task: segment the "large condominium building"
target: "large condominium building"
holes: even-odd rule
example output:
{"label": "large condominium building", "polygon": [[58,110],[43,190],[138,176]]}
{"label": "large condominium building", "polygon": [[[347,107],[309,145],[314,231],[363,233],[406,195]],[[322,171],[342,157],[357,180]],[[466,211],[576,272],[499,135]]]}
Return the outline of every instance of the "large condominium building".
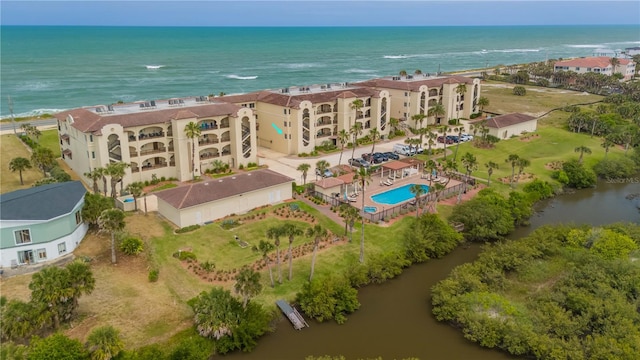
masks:
{"label": "large condominium building", "polygon": [[390,128],[389,123],[390,118],[389,114],[390,98],[388,91],[352,85],[347,83],[292,87],[276,90],[267,90],[238,95],[225,96],[220,99],[254,110],[258,126],[258,145],[285,154],[295,154],[312,152],[316,146],[322,145],[326,141],[339,146],[338,135],[341,130],[349,131],[356,122],[361,124],[362,131],[358,138],[366,136],[372,128],[377,128],[380,138],[384,139],[388,136]]}
{"label": "large condominium building", "polygon": [[[462,118],[469,119],[472,114],[478,111],[477,104],[480,94],[480,79],[461,76],[431,76],[427,74],[413,74],[415,75],[396,76],[374,79],[354,84],[360,86],[387,91],[391,97],[390,108],[390,116],[397,119],[407,121],[410,126],[417,127],[416,121],[412,118],[416,115],[424,115],[426,123],[421,125],[447,124],[448,120]],[[436,104],[441,104],[445,113],[438,116],[427,116],[429,112]]]}
{"label": "large condominium building", "polygon": [[[63,160],[88,183],[92,182],[83,175],[97,168],[104,168],[111,162],[123,162],[130,165],[123,179],[124,184],[164,177],[175,178],[184,181],[202,173],[217,159],[234,168],[257,160],[256,125],[254,111],[230,103],[211,101],[206,97],[185,98],[137,103],[87,107],[63,112],[56,115]],[[189,123],[197,124],[196,137],[186,129]]]}
{"label": "large condominium building", "polygon": [[610,76],[615,73],[619,73],[623,75],[623,80],[629,80],[634,76],[635,70],[635,64],[632,60],[623,58],[618,58],[616,63],[612,65],[612,57],[600,56],[598,57],[589,57],[579,58],[555,62],[554,67],[554,72],[563,71],[572,71],[581,74],[592,72]]}

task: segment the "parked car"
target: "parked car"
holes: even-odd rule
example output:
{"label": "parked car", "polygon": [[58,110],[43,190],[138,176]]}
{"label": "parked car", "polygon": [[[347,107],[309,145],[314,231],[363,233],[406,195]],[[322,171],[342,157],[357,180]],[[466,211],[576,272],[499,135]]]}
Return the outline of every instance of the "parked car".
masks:
{"label": "parked car", "polygon": [[387,157],[384,153],[378,152],[377,152],[373,154],[374,159],[380,159],[382,162],[387,161],[389,160],[388,155]]}
{"label": "parked car", "polygon": [[362,158],[370,163],[377,164],[381,163],[383,161],[381,158],[377,157],[373,154],[369,153],[366,153],[362,155]]}
{"label": "parked car", "polygon": [[474,139],[474,136],[469,134],[464,133],[462,134],[461,135],[461,141],[470,141]]}
{"label": "parked car", "polygon": [[372,165],[369,162],[361,158],[352,158],[348,160],[349,165],[356,167],[363,167],[368,168]]}
{"label": "parked car", "polygon": [[415,149],[412,149],[410,146],[402,144],[395,144],[393,149],[395,153],[402,155],[410,156],[415,155]]}
{"label": "parked car", "polygon": [[454,142],[452,143],[456,143],[460,142],[460,140],[458,136],[452,135],[448,135],[447,138],[452,140]]}
{"label": "parked car", "polygon": [[448,137],[440,136],[437,138],[437,142],[441,143],[452,144],[454,143],[452,139],[451,139],[447,136]]}
{"label": "parked car", "polygon": [[392,152],[385,152],[384,155],[386,155],[389,160],[399,160],[400,156]]}
{"label": "parked car", "polygon": [[416,147],[418,148],[414,148],[412,149],[416,152],[414,153],[421,154],[424,152],[424,149],[420,146]]}
{"label": "parked car", "polygon": [[327,169],[324,170],[324,174],[321,174],[321,172],[319,168],[317,168],[316,167],[315,172],[317,176],[321,176],[325,178],[329,177],[333,177],[334,174],[333,173],[331,170]]}

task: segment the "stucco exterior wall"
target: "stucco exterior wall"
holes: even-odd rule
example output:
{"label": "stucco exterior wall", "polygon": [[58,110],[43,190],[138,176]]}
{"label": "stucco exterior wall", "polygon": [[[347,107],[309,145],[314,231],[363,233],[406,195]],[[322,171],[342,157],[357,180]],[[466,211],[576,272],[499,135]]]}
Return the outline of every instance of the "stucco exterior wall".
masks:
{"label": "stucco exterior wall", "polygon": [[537,127],[537,119],[533,119],[533,120],[510,126],[506,127],[498,128],[489,128],[489,134],[497,137],[504,140],[509,138],[514,135],[518,136],[525,132],[532,132],[536,131]]}

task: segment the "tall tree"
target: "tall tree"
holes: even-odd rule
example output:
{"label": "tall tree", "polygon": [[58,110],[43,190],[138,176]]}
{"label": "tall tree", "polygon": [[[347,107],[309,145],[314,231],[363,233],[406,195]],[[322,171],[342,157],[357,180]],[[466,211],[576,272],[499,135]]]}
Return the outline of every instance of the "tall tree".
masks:
{"label": "tall tree", "polygon": [[389,121],[390,126],[393,128],[393,132],[395,133],[398,129],[399,125],[399,119],[392,117],[391,117]]}
{"label": "tall tree", "polygon": [[620,65],[620,61],[618,58],[614,57],[613,56],[610,60],[610,63],[612,67],[612,77],[616,72],[616,67]]}
{"label": "tall tree", "polygon": [[74,261],[66,265],[65,269],[68,274],[68,286],[73,289],[71,295],[73,305],[74,309],[77,309],[79,305],[79,298],[84,294],[91,294],[95,288],[95,279],[89,265],[85,261],[79,260],[74,260]]}
{"label": "tall tree", "polygon": [[196,176],[195,171],[195,163],[196,159],[195,150],[195,145],[196,139],[201,135],[201,129],[196,122],[189,122],[185,127],[185,134],[187,138],[191,139],[192,147],[191,155],[192,161],[191,165],[193,177],[194,181]]}
{"label": "tall tree", "polygon": [[607,158],[608,153],[611,147],[615,146],[615,143],[610,135],[607,135],[602,138],[601,146],[604,148],[605,152],[605,158]]}
{"label": "tall tree", "polygon": [[461,142],[461,137],[464,130],[464,126],[459,126],[453,129],[453,130],[456,134],[457,132],[458,140],[456,144],[456,148],[454,154],[454,159],[452,160],[456,161],[457,159],[457,155],[459,147],[462,141]]}
{"label": "tall tree", "polygon": [[457,124],[459,124],[460,112],[464,98],[465,93],[467,92],[467,88],[466,83],[461,83],[457,85],[456,90],[455,90],[458,95],[458,99],[456,109],[457,107],[457,117],[458,121]]}
{"label": "tall tree", "polygon": [[312,280],[314,273],[316,257],[319,244],[322,239],[326,238],[328,234],[327,230],[320,225],[316,224],[316,225],[308,229],[306,235],[309,237],[313,238],[314,243],[310,274],[309,281],[313,281]]}
{"label": "tall tree", "polygon": [[9,164],[9,170],[12,172],[18,171],[19,172],[20,184],[24,185],[22,172],[28,169],[32,168],[31,162],[27,159],[22,157],[16,157],[11,160]]}
{"label": "tall tree", "polygon": [[349,242],[352,242],[353,238],[353,230],[355,221],[359,219],[360,217],[358,209],[354,207],[349,204],[341,204],[339,210],[339,214],[343,219],[345,223],[345,237],[347,234],[347,228],[351,229],[350,230],[350,237]]}
{"label": "tall tree", "polygon": [[420,129],[423,128],[423,124],[426,117],[426,115],[424,114],[416,114],[411,117],[411,119],[414,121],[416,129]]}
{"label": "tall tree", "polygon": [[438,119],[446,114],[446,110],[442,104],[441,103],[437,103],[433,105],[435,106],[430,107],[428,111],[427,112],[428,117],[434,117],[434,124],[438,124]]}
{"label": "tall tree", "polygon": [[524,169],[529,166],[531,165],[530,160],[523,158],[519,158],[517,162],[518,170],[518,174],[516,178],[516,183],[517,183],[524,172]]}
{"label": "tall tree", "polygon": [[86,192],[84,199],[85,199],[81,214],[83,221],[87,222],[91,226],[98,225],[98,219],[104,210],[109,209],[114,207],[114,203],[112,199],[107,197],[100,194],[93,194]]}
{"label": "tall tree", "polygon": [[299,171],[301,171],[303,180],[303,185],[306,185],[307,176],[308,174],[308,170],[310,169],[311,165],[307,163],[303,163],[299,165],[296,170]]}
{"label": "tall tree", "polygon": [[268,268],[269,272],[271,286],[272,288],[275,286],[271,267],[271,262],[269,256],[269,254],[275,247],[272,243],[264,240],[260,240],[258,247],[257,245],[257,250],[261,252],[264,261]]}
{"label": "tall tree", "polygon": [[518,162],[520,158],[519,155],[515,154],[510,154],[506,160],[505,158],[505,162],[510,164],[512,168],[512,172],[510,180],[510,184],[512,188],[514,187],[515,183],[514,184],[515,170],[516,166],[518,166]]}
{"label": "tall tree", "polygon": [[338,132],[337,139],[340,144],[341,148],[341,150],[338,165],[339,167],[341,164],[342,157],[343,155],[344,149],[349,140],[350,137],[348,132],[346,129],[342,129]]}
{"label": "tall tree", "polygon": [[376,127],[373,128],[369,130],[369,136],[372,142],[372,148],[371,153],[373,154],[375,150],[375,147],[376,141],[380,139],[380,133]]}
{"label": "tall tree", "polygon": [[465,174],[466,176],[464,189],[465,193],[467,191],[468,183],[471,177],[472,172],[477,170],[478,166],[478,164],[476,156],[468,152],[467,152],[461,157],[461,162],[465,169]]}
{"label": "tall tree", "polygon": [[[364,202],[365,198],[364,193],[366,187],[369,183],[371,179],[371,175],[368,170],[368,169],[364,167],[359,167],[354,176],[354,181],[356,181],[361,185],[361,189],[363,192],[361,208],[364,213]],[[361,263],[364,263],[364,226],[364,215],[362,221],[360,252],[360,257],[359,259]]]}
{"label": "tall tree", "polygon": [[31,163],[35,164],[43,173],[46,178],[46,172],[56,163],[55,158],[53,153],[51,149],[39,146],[34,149],[31,158]]}
{"label": "tall tree", "polygon": [[110,176],[111,190],[111,196],[114,200],[117,194],[116,189],[118,182],[122,181],[126,173],[126,168],[130,166],[128,163],[120,162],[110,162],[105,169],[106,174]]}
{"label": "tall tree", "polygon": [[260,274],[251,268],[247,267],[243,267],[238,273],[235,277],[236,282],[234,285],[234,289],[237,294],[241,296],[243,301],[242,305],[245,310],[248,302],[249,302],[250,298],[254,297],[260,293],[262,289],[262,286],[260,282]]}
{"label": "tall tree", "polygon": [[112,209],[108,209],[103,211],[98,219],[99,232],[108,232],[111,236],[111,258],[113,264],[117,263],[116,262],[116,256],[115,235],[125,229],[125,222],[124,220],[125,216],[124,212],[119,209],[114,208]]}
{"label": "tall tree", "polygon": [[363,130],[362,123],[356,121],[350,129],[350,133],[353,137],[352,148],[352,154],[351,158],[354,158],[355,154],[355,150],[357,146],[357,142],[358,136],[360,136],[361,135]]}
{"label": "tall tree", "polygon": [[447,155],[447,140],[448,142],[447,135],[448,129],[449,129],[447,125],[442,125],[438,127],[438,132],[443,135],[441,135],[443,139],[443,157],[446,161]]}
{"label": "tall tree", "polygon": [[125,348],[124,343],[120,336],[120,332],[111,325],[106,325],[93,329],[87,338],[86,346],[90,353],[91,360],[110,360],[118,357],[118,356]]}
{"label": "tall tree", "polygon": [[277,226],[274,226],[267,229],[266,234],[267,238],[274,240],[274,243],[276,251],[276,263],[278,275],[278,283],[282,284],[282,277],[280,255],[280,248],[279,250],[280,242],[280,238],[283,234],[281,228]]}
{"label": "tall tree", "polygon": [[143,193],[144,185],[142,182],[134,182],[127,185],[127,191],[133,196],[134,200],[134,208],[137,213],[138,208],[137,203],[137,199],[141,197]]}
{"label": "tall tree", "polygon": [[490,180],[494,170],[499,168],[499,165],[496,163],[492,161],[490,161],[484,164],[487,169],[488,175],[488,184],[486,185],[490,186]]}
{"label": "tall tree", "polygon": [[101,168],[95,168],[90,171],[85,173],[83,175],[92,181],[92,187],[95,194],[99,194],[98,180],[102,179],[103,175],[103,169]]}
{"label": "tall tree", "polygon": [[412,194],[414,194],[415,198],[416,214],[416,218],[419,218],[420,212],[420,197],[426,193],[425,189],[423,187],[421,184],[413,184],[409,189]]}
{"label": "tall tree", "polygon": [[316,168],[320,175],[324,177],[325,171],[330,168],[330,166],[329,162],[323,159],[316,162]]}
{"label": "tall tree", "polygon": [[583,145],[581,146],[579,146],[574,149],[575,152],[579,152],[580,153],[578,161],[581,163],[583,162],[583,156],[586,152],[586,154],[590,154],[592,153],[591,149]]}
{"label": "tall tree", "polygon": [[303,230],[297,226],[290,223],[286,223],[282,225],[281,229],[283,236],[287,236],[289,241],[288,246],[288,251],[289,273],[288,280],[291,281],[292,279],[292,245],[296,236],[299,236],[303,234]]}
{"label": "tall tree", "polygon": [[427,130],[426,134],[426,138],[427,142],[425,144],[427,145],[428,149],[427,153],[430,157],[432,154],[432,147],[436,145],[437,133],[433,132],[431,128],[429,127],[425,129]]}

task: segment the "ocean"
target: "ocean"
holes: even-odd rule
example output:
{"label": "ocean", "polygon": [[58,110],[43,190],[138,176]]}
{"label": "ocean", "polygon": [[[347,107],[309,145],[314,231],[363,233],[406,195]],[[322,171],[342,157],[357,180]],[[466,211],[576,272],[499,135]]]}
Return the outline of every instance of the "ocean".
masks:
{"label": "ocean", "polygon": [[149,100],[199,95],[244,93],[256,90],[339,82],[350,82],[398,74],[402,69],[410,73],[418,69],[425,73],[446,72],[531,62],[557,58],[591,56],[596,49],[605,48],[616,50],[640,45],[640,25],[608,26],[511,26],[481,27],[149,27],[78,27],[0,26],[0,116],[6,118],[10,114],[8,96],[12,99],[14,115],[18,117],[57,112],[68,108],[142,100]]}

